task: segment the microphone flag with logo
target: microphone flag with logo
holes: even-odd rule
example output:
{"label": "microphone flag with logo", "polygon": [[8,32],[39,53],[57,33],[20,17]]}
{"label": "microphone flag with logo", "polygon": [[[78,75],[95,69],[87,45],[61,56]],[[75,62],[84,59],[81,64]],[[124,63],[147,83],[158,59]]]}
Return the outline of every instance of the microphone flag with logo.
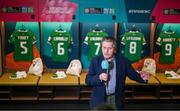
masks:
{"label": "microphone flag with logo", "polygon": [[103,60],[101,64],[102,69],[107,70],[109,69],[109,62],[107,60]]}
{"label": "microphone flag with logo", "polygon": [[[103,60],[101,63],[101,66],[103,70],[106,70],[106,72],[108,75],[109,76],[108,72],[109,74],[109,62],[107,60]],[[105,81],[105,85],[107,86],[107,81]]]}

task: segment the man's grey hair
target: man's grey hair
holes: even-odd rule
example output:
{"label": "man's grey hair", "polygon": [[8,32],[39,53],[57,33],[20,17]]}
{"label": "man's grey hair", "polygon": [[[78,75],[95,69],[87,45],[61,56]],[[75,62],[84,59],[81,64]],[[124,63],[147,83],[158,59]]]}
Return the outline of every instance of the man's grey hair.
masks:
{"label": "man's grey hair", "polygon": [[109,37],[104,37],[102,40],[101,44],[104,42],[112,42],[113,44],[113,46],[116,50],[117,48],[117,43],[115,38],[113,37],[111,37],[107,36]]}

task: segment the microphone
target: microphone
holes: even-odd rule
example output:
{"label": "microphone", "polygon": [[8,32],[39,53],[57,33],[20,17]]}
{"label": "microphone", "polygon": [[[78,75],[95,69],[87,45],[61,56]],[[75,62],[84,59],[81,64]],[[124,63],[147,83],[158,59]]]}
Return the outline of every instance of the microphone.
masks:
{"label": "microphone", "polygon": [[[106,72],[108,75],[109,76],[108,72],[109,74],[109,62],[107,60],[103,60],[101,63],[101,66],[103,70],[106,70]],[[106,87],[107,85],[107,80],[105,83]]]}
{"label": "microphone", "polygon": [[102,69],[106,70],[109,69],[109,62],[107,60],[103,60],[101,64]]}
{"label": "microphone", "polygon": [[109,61],[108,64],[109,62],[109,70],[110,70],[114,68],[114,64],[113,61]]}

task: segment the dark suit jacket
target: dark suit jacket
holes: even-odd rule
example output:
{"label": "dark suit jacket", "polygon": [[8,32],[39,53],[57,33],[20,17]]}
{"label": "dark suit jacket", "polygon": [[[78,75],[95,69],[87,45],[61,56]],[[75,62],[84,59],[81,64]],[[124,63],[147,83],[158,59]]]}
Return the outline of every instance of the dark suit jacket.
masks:
{"label": "dark suit jacket", "polygon": [[[87,85],[92,86],[92,91],[90,103],[90,107],[92,108],[98,106],[96,105],[104,104],[106,101],[106,87],[104,83],[104,82],[99,79],[99,75],[104,72],[106,72],[102,69],[101,64],[101,63],[104,59],[105,58],[102,55],[94,57],[92,61],[91,62],[88,73],[85,80]],[[118,57],[116,54],[115,58],[116,62],[116,80],[115,99],[117,109],[123,109],[124,107],[124,90],[125,80],[126,76],[127,76],[131,79],[141,83],[145,83],[145,82],[140,76],[132,67],[130,63],[129,63],[127,59],[122,56],[118,55]]]}

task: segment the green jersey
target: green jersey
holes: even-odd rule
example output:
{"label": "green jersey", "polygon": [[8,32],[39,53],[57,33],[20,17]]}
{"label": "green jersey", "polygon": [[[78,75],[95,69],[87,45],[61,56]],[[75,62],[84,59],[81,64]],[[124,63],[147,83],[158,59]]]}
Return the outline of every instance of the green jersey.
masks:
{"label": "green jersey", "polygon": [[160,47],[161,46],[160,61],[160,63],[174,63],[175,57],[175,55],[176,49],[180,42],[179,41],[180,37],[177,36],[175,32],[169,32],[163,31],[165,32],[161,32],[156,42],[156,45],[157,43]]}
{"label": "green jersey", "polygon": [[71,37],[70,32],[64,31],[60,31],[57,30],[53,31],[48,39],[48,44],[49,42],[51,46],[52,44],[52,60],[56,62],[67,62],[69,57],[68,55],[68,51],[71,43]]}
{"label": "green jersey", "polygon": [[31,61],[33,58],[32,52],[33,52],[32,44],[35,43],[36,38],[34,34],[31,31],[27,30],[16,30],[18,31],[14,31],[11,36],[9,41],[10,43],[14,43],[14,60],[19,61]]}
{"label": "green jersey", "polygon": [[124,46],[125,44],[125,49],[124,53],[125,57],[126,57],[131,61],[137,61],[141,59],[141,55],[142,45],[145,45],[146,43],[144,36],[144,34],[138,31],[128,31],[130,32],[125,32],[124,36],[122,38],[121,42]]}
{"label": "green jersey", "polygon": [[107,33],[102,31],[103,30],[97,31],[93,30],[90,32],[88,32],[86,37],[85,38],[84,42],[87,46],[88,44],[89,49],[88,50],[88,59],[90,60],[96,55],[102,54],[101,47],[101,42],[104,37],[108,36],[108,34]]}

